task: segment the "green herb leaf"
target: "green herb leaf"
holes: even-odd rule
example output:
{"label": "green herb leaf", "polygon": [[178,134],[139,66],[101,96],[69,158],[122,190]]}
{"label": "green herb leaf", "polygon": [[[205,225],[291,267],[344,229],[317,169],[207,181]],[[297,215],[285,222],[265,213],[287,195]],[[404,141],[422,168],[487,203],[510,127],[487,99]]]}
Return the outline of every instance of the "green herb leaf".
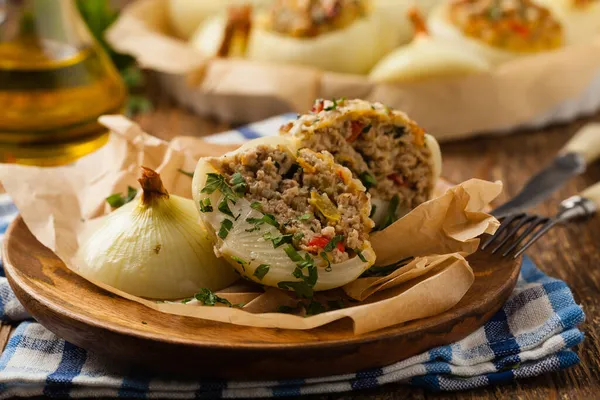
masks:
{"label": "green herb leaf", "polygon": [[225,180],[223,176],[219,174],[215,173],[207,173],[207,178],[205,186],[201,191],[201,193],[211,194],[213,193],[222,186],[225,182]]}
{"label": "green herb leaf", "polygon": [[218,235],[221,239],[225,239],[227,236],[229,232],[233,227],[233,223],[232,221],[228,219],[224,219],[222,222],[219,230]]}
{"label": "green herb leaf", "polygon": [[374,214],[375,215],[377,208],[377,206],[376,205],[372,205],[371,211],[369,217],[369,218],[373,218]]}
{"label": "green herb leaf", "polygon": [[298,218],[298,219],[302,221],[306,221],[314,217],[313,216],[311,213],[307,213],[305,214],[304,214]]}
{"label": "green herb leaf", "polygon": [[283,179],[293,179],[294,175],[299,171],[303,171],[299,164],[295,163],[291,165],[291,166],[288,170],[283,176]]}
{"label": "green herb leaf", "polygon": [[320,255],[326,262],[327,263],[327,267],[325,269],[326,272],[330,272],[332,269],[330,260],[329,260],[327,255],[325,252],[321,252]]}
{"label": "green herb leaf", "polygon": [[252,202],[250,206],[251,208],[262,212],[262,203],[257,201],[253,202]]}
{"label": "green herb leaf", "polygon": [[232,255],[231,258],[239,264],[240,264],[243,270],[245,271],[245,265],[249,263],[242,259],[236,256]]}
{"label": "green herb leaf", "polygon": [[367,262],[367,261],[363,254],[360,250],[356,249],[357,250],[354,250],[358,256],[361,261],[363,262]]}
{"label": "green herb leaf", "polygon": [[302,256],[300,255],[292,245],[289,245],[284,248],[284,250],[290,259],[295,262],[302,262],[303,260]]}
{"label": "green herb leaf", "polygon": [[292,234],[287,234],[271,239],[273,244],[274,248],[277,248],[283,245],[283,244],[290,243],[292,242],[293,236]]}
{"label": "green herb leaf", "polygon": [[237,172],[232,175],[231,182],[233,191],[236,193],[241,197],[245,194],[248,188],[246,181],[242,175],[238,172]]}
{"label": "green herb leaf", "polygon": [[270,266],[267,264],[260,264],[255,270],[253,274],[253,276],[259,278],[257,279],[262,280],[267,273],[269,272]]}
{"label": "green herb leaf", "polygon": [[369,132],[371,130],[372,126],[372,124],[369,124],[367,125],[362,129],[361,134],[365,134]]}
{"label": "green herb leaf", "polygon": [[277,310],[278,313],[292,314],[296,312],[297,311],[299,307],[298,306],[294,307],[286,306],[279,306]]}
{"label": "green herb leaf", "polygon": [[181,169],[178,169],[179,172],[185,175],[191,177],[189,178],[193,178],[194,174],[193,172],[188,172]]}
{"label": "green herb leaf", "polygon": [[227,197],[223,197],[219,203],[218,206],[218,210],[225,214],[237,219],[232,212],[228,204],[228,200]]}
{"label": "green herb leaf", "polygon": [[396,263],[390,265],[384,266],[373,266],[363,273],[360,277],[381,277],[386,276],[398,269],[404,266],[415,258],[411,257],[405,259],[401,260]]}
{"label": "green herb leaf", "polygon": [[329,300],[327,303],[330,311],[344,308],[344,302],[341,300]]}
{"label": "green herb leaf", "polygon": [[106,198],[107,203],[114,209],[118,208],[130,202],[134,199],[137,194],[137,190],[129,185],[127,191],[126,197],[120,194],[112,194]]}
{"label": "green herb leaf", "polygon": [[326,252],[330,252],[334,250],[337,246],[337,244],[341,242],[343,243],[344,239],[345,239],[343,235],[335,235],[324,248],[325,253]]}
{"label": "green herb leaf", "polygon": [[236,201],[236,197],[232,189],[226,182],[224,176],[216,173],[207,173],[207,179],[205,187],[201,191],[201,193],[211,194],[218,190],[229,200],[231,200],[234,205]]}
{"label": "green herb leaf", "polygon": [[204,305],[209,306],[213,306],[219,303],[223,304],[229,307],[233,306],[231,302],[215,294],[207,288],[203,288],[193,296]]}
{"label": "green herb leaf", "polygon": [[377,185],[377,181],[375,177],[370,173],[367,170],[359,175],[359,178],[367,190]]}
{"label": "green herb leaf", "polygon": [[323,313],[327,311],[325,307],[320,303],[316,301],[312,300],[305,308],[306,312],[306,316],[310,316],[317,315]]}
{"label": "green herb leaf", "polygon": [[330,106],[324,108],[325,111],[329,111],[334,110],[337,108],[337,101],[335,98],[331,101],[333,101],[333,104]]}
{"label": "green herb leaf", "polygon": [[384,220],[382,226],[377,229],[382,229],[386,228],[392,224],[397,220],[397,211],[399,204],[399,197],[398,195],[394,195],[390,201],[386,215]]}
{"label": "green herb leaf", "polygon": [[204,200],[200,200],[199,204],[200,206],[200,211],[204,213],[213,211],[213,209],[210,198],[205,198]]}
{"label": "green herb leaf", "polygon": [[300,242],[304,236],[304,233],[300,232],[294,234],[292,240],[293,244],[297,247],[299,246]]}
{"label": "green herb leaf", "polygon": [[311,286],[304,281],[294,282],[283,281],[278,283],[278,287],[285,290],[291,290],[295,292],[299,296],[307,298],[311,298],[313,295],[313,290]]}
{"label": "green herb leaf", "polygon": [[192,298],[188,298],[181,300],[181,303],[186,304],[190,302],[191,300],[192,302]]}

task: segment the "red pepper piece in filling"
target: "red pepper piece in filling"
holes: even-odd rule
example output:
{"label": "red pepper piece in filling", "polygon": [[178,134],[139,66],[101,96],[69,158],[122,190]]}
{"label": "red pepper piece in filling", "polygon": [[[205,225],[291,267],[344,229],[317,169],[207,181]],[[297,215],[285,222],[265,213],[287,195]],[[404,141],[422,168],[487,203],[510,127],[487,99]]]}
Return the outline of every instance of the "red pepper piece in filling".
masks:
{"label": "red pepper piece in filling", "polygon": [[355,141],[361,134],[364,128],[364,124],[358,121],[351,121],[351,134],[349,138],[348,137],[347,142],[351,143]]}
{"label": "red pepper piece in filling", "polygon": [[408,184],[401,175],[395,173],[387,176],[387,178],[395,182],[395,184],[399,185],[400,186],[408,186]]}
{"label": "red pepper piece in filling", "polygon": [[[316,236],[308,242],[308,246],[313,246],[322,249],[332,240],[324,236]],[[345,250],[344,244],[341,242],[336,243],[336,247],[340,252],[344,252]]]}
{"label": "red pepper piece in filling", "polygon": [[317,113],[321,112],[324,108],[324,100],[322,99],[318,99],[320,100],[316,100],[310,112]]}
{"label": "red pepper piece in filling", "polygon": [[510,25],[511,29],[518,34],[523,37],[527,37],[529,34],[529,30],[527,26],[516,21],[512,21]]}

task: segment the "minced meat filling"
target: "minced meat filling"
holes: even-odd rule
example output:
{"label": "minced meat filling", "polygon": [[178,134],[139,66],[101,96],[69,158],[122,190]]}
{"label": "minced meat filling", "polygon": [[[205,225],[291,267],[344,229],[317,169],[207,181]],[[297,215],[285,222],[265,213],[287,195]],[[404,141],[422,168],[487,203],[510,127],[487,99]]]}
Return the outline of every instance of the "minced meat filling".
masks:
{"label": "minced meat filling", "polygon": [[348,173],[344,179],[343,168],[333,162],[333,158],[327,153],[320,154],[307,149],[300,150],[296,156],[282,147],[275,148],[263,145],[225,159],[213,159],[210,164],[230,182],[234,173],[240,173],[246,181],[247,187],[245,197],[249,202],[260,202],[263,213],[272,215],[278,221],[282,235],[294,235],[293,245],[297,249],[319,255],[330,241],[336,237],[336,246],[327,254],[332,263],[340,263],[356,255],[356,250],[363,249],[373,222],[368,218],[369,202],[368,196],[354,185]]}
{"label": "minced meat filling", "polygon": [[366,117],[367,118],[339,120],[326,128],[317,129],[305,145],[317,151],[327,150],[332,152],[337,162],[349,168],[365,185],[373,197],[388,201],[397,194],[401,203],[412,209],[427,200],[433,185],[433,173],[430,161],[431,153],[427,147],[416,143],[413,135],[409,134],[411,126],[400,126]]}

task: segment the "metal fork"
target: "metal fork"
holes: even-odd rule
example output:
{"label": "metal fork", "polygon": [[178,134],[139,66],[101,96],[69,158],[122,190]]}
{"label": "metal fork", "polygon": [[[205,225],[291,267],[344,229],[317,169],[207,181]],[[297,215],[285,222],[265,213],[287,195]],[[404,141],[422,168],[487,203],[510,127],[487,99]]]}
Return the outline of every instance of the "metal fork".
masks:
{"label": "metal fork", "polygon": [[501,251],[502,258],[514,253],[513,257],[517,258],[539,239],[557,224],[561,224],[578,219],[588,218],[594,215],[600,207],[600,182],[587,188],[578,195],[573,196],[561,202],[558,213],[553,217],[546,217],[525,213],[512,214],[502,219],[501,225],[493,236],[487,239],[480,249],[484,250],[494,244],[491,254],[495,254]]}

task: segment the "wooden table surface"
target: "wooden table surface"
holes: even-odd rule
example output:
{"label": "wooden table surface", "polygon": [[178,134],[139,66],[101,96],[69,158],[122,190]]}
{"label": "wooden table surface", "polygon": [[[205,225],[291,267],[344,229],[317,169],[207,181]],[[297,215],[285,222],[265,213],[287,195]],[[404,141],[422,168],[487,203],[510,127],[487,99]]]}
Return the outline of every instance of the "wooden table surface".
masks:
{"label": "wooden table surface", "polygon": [[[588,319],[582,328],[586,336],[585,342],[576,349],[581,359],[581,364],[568,370],[521,381],[517,383],[457,393],[437,394],[393,384],[378,389],[335,395],[304,397],[304,399],[479,399],[521,398],[526,399],[591,399],[600,397],[600,251],[600,216],[590,220],[556,228],[539,241],[528,253],[542,270],[548,274],[566,281],[573,291],[577,302],[582,304]],[[536,131],[519,132],[508,136],[471,139],[442,145],[444,159],[443,176],[452,181],[461,181],[474,177],[490,180],[502,180],[505,185],[505,192],[499,201],[504,201],[517,193],[527,179],[535,172],[550,161],[571,136],[584,124],[593,121],[600,122],[600,114],[568,124]],[[230,128],[227,124],[203,119],[181,109],[155,86],[151,85],[148,90],[155,107],[155,111],[135,118],[148,133],[167,139],[180,135],[201,136],[219,132]],[[600,162],[589,167],[586,173],[570,182],[549,200],[533,210],[541,214],[550,215],[555,212],[560,201],[600,180]],[[8,331],[7,326],[0,330],[0,349],[4,347]]]}

